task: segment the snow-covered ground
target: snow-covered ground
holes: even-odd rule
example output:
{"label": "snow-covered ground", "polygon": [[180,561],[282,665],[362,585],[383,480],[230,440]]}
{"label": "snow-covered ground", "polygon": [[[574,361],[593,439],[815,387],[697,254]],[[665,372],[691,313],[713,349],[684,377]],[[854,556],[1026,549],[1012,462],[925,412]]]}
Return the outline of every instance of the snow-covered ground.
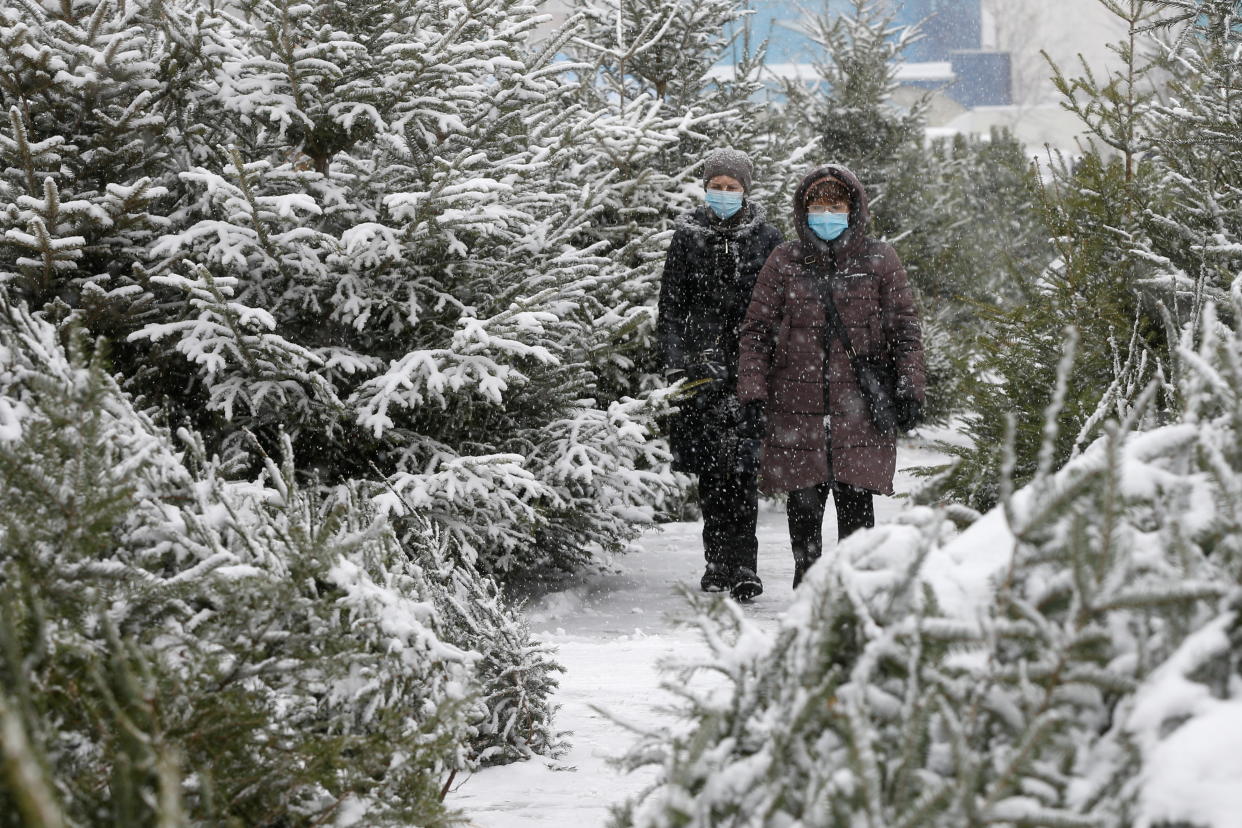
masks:
{"label": "snow-covered ground", "polygon": [[[663,708],[672,698],[660,688],[659,662],[667,657],[689,658],[704,648],[692,631],[676,626],[675,619],[686,607],[678,587],[696,588],[702,570],[701,523],[674,523],[640,537],[630,552],[616,560],[613,574],[589,574],[563,590],[546,595],[528,608],[527,617],[538,637],[554,646],[566,671],[560,680],[558,727],[569,732],[570,750],[558,760],[540,759],[482,771],[461,781],[449,796],[449,804],[464,811],[469,825],[485,828],[595,828],[606,823],[610,807],[639,791],[653,779],[654,768],[624,775],[608,761],[624,752],[634,739],[613,717],[649,728],[675,725]],[[759,569],[765,592],[747,609],[760,623],[775,629],[782,611],[791,603],[792,564],[784,513],[764,502],[759,517]],[[915,488],[916,480],[903,469],[943,462],[943,458],[920,440],[903,442],[898,454],[897,498],[876,498],[877,522],[888,522],[904,505],[903,493]],[[826,542],[835,538],[835,512],[829,504],[824,529]],[[929,431],[926,436],[944,438],[950,433]]]}

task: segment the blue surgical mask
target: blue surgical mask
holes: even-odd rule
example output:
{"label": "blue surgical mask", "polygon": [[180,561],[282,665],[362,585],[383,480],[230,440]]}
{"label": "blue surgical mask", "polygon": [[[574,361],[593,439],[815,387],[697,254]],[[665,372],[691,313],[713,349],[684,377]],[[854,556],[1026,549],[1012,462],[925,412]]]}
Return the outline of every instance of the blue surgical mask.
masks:
{"label": "blue surgical mask", "polygon": [[720,219],[729,219],[742,208],[743,198],[743,193],[708,189],[706,193],[706,203]]}
{"label": "blue surgical mask", "polygon": [[807,221],[808,225],[819,238],[825,241],[831,241],[839,237],[849,227],[849,215],[845,213],[830,213],[814,213],[808,214]]}

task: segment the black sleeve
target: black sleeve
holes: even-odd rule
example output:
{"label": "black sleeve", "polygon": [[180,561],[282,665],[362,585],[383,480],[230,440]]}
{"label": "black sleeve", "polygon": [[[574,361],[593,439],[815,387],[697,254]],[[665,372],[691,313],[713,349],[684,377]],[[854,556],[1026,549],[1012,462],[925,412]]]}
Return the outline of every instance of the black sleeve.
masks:
{"label": "black sleeve", "polygon": [[765,242],[765,248],[763,252],[764,261],[771,255],[772,251],[784,241],[783,235],[779,229],[772,225],[766,225]]}
{"label": "black sleeve", "polygon": [[686,357],[683,346],[687,312],[687,243],[686,234],[679,230],[673,236],[664,263],[657,312],[657,342],[663,366],[667,370],[686,367]]}
{"label": "black sleeve", "polygon": [[740,402],[767,401],[769,397],[768,379],[774,355],[776,331],[785,315],[785,275],[778,257],[770,254],[759,274],[740,332],[737,397]]}

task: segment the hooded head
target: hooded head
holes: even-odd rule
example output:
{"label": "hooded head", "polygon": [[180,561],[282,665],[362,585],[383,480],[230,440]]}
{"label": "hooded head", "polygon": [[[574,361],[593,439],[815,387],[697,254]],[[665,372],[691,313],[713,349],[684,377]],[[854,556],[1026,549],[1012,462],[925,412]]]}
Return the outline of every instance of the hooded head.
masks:
{"label": "hooded head", "polygon": [[733,178],[741,184],[744,192],[748,197],[750,193],[753,175],[753,165],[747,154],[741,151],[727,148],[718,148],[709,152],[705,158],[704,163],[703,181],[705,185],[717,176],[724,175]]}
{"label": "hooded head", "polygon": [[[851,171],[840,165],[830,164],[812,169],[804,176],[793,197],[794,223],[799,239],[805,247],[811,250],[825,251],[831,249],[840,256],[851,257],[860,252],[865,241],[865,229],[869,221],[868,196],[863,186]],[[807,197],[814,184],[826,179],[834,180],[843,186],[850,196],[849,228],[832,242],[825,242],[818,238],[807,224]]]}

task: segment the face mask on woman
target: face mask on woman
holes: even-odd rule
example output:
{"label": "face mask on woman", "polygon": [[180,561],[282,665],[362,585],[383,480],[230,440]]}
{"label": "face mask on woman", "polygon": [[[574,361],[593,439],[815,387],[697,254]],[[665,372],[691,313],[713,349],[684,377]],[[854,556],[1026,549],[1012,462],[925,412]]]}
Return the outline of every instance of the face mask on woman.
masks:
{"label": "face mask on woman", "polygon": [[730,218],[740,210],[743,202],[743,193],[712,189],[707,189],[706,194],[706,203],[721,220]]}
{"label": "face mask on woman", "polygon": [[807,219],[808,225],[819,238],[825,241],[832,241],[841,235],[849,225],[849,214],[843,213],[825,212],[827,213],[809,213]]}

